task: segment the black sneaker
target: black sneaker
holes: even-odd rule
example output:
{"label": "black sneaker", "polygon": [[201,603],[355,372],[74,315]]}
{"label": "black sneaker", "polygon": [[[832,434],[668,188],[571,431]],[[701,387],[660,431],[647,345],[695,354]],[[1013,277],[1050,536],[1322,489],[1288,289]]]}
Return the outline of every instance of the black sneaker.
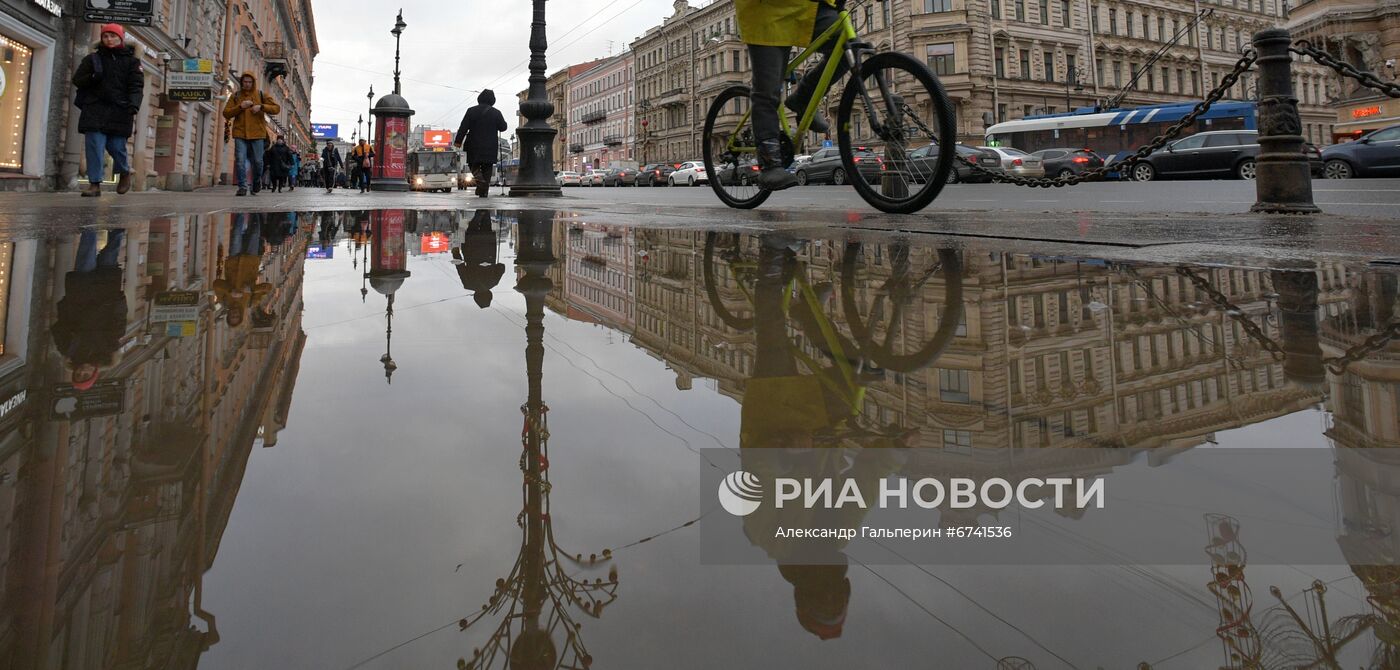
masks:
{"label": "black sneaker", "polygon": [[246,196],[248,193],[247,189],[243,188],[239,188],[236,193],[235,195],[238,196]]}

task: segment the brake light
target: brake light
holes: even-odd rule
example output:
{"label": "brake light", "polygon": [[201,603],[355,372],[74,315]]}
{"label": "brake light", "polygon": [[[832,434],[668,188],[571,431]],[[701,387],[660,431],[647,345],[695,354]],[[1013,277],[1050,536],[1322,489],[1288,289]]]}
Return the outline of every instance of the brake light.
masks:
{"label": "brake light", "polygon": [[862,161],[862,157],[857,156],[852,160],[856,163],[860,163]]}
{"label": "brake light", "polygon": [[1016,158],[1017,159],[1013,159],[1012,164],[1014,166],[1020,166],[1024,165],[1022,159]]}
{"label": "brake light", "polygon": [[1079,156],[1081,157],[1076,157],[1072,159],[1072,163],[1088,163],[1089,159],[1086,157]]}

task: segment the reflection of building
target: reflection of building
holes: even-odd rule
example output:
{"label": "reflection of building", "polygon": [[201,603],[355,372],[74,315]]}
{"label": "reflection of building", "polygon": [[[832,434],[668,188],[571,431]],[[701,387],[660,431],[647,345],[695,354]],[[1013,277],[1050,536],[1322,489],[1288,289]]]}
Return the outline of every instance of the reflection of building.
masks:
{"label": "reflection of building", "polygon": [[251,322],[236,328],[219,319],[214,305],[201,299],[192,335],[152,322],[156,284],[170,290],[208,291],[229,233],[228,217],[166,219],[128,228],[121,268],[128,308],[123,349],[100,379],[112,384],[81,392],[104,402],[80,403],[77,411],[61,415],[55,400],[73,392],[63,358],[47,336],[73,247],[68,241],[38,243],[59,261],[55,273],[34,275],[50,288],[37,294],[51,297],[31,314],[29,395],[36,401],[23,429],[29,437],[17,445],[0,441],[0,506],[0,658],[13,668],[100,668],[195,667],[202,651],[219,640],[213,615],[201,609],[201,577],[212,563],[252,446],[261,435],[266,444],[284,420],[300,353],[300,259],[305,253],[305,239],[287,242],[265,257],[269,266],[288,264],[288,280],[276,286],[268,301],[279,317],[268,349],[251,347]]}
{"label": "reflection of building", "polygon": [[574,319],[601,322],[630,332],[635,318],[633,311],[636,303],[634,295],[635,267],[637,261],[634,246],[635,229],[584,223],[569,226],[565,258],[566,262],[563,288],[566,304],[566,315]]}

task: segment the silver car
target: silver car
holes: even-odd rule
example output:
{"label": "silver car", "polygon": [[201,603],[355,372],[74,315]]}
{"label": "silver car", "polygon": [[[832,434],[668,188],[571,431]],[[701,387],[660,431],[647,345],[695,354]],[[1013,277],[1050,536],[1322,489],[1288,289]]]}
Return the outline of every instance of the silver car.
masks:
{"label": "silver car", "polygon": [[979,146],[978,149],[997,154],[1001,160],[1001,166],[1006,173],[1017,176],[1038,178],[1046,176],[1042,159],[1015,148],[1003,147],[993,147]]}

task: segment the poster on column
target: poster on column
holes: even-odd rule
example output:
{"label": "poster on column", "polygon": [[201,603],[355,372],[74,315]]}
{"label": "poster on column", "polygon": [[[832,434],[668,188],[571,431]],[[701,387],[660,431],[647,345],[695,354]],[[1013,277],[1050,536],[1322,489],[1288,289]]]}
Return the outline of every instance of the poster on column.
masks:
{"label": "poster on column", "polygon": [[382,139],[382,153],[378,158],[377,177],[405,179],[405,168],[408,138],[408,117],[379,117],[379,122],[377,126],[378,133],[377,137]]}
{"label": "poster on column", "polygon": [[375,241],[374,261],[371,271],[371,277],[376,273],[404,271],[407,265],[407,251],[404,237],[406,216],[404,210],[377,210],[372,213]]}

